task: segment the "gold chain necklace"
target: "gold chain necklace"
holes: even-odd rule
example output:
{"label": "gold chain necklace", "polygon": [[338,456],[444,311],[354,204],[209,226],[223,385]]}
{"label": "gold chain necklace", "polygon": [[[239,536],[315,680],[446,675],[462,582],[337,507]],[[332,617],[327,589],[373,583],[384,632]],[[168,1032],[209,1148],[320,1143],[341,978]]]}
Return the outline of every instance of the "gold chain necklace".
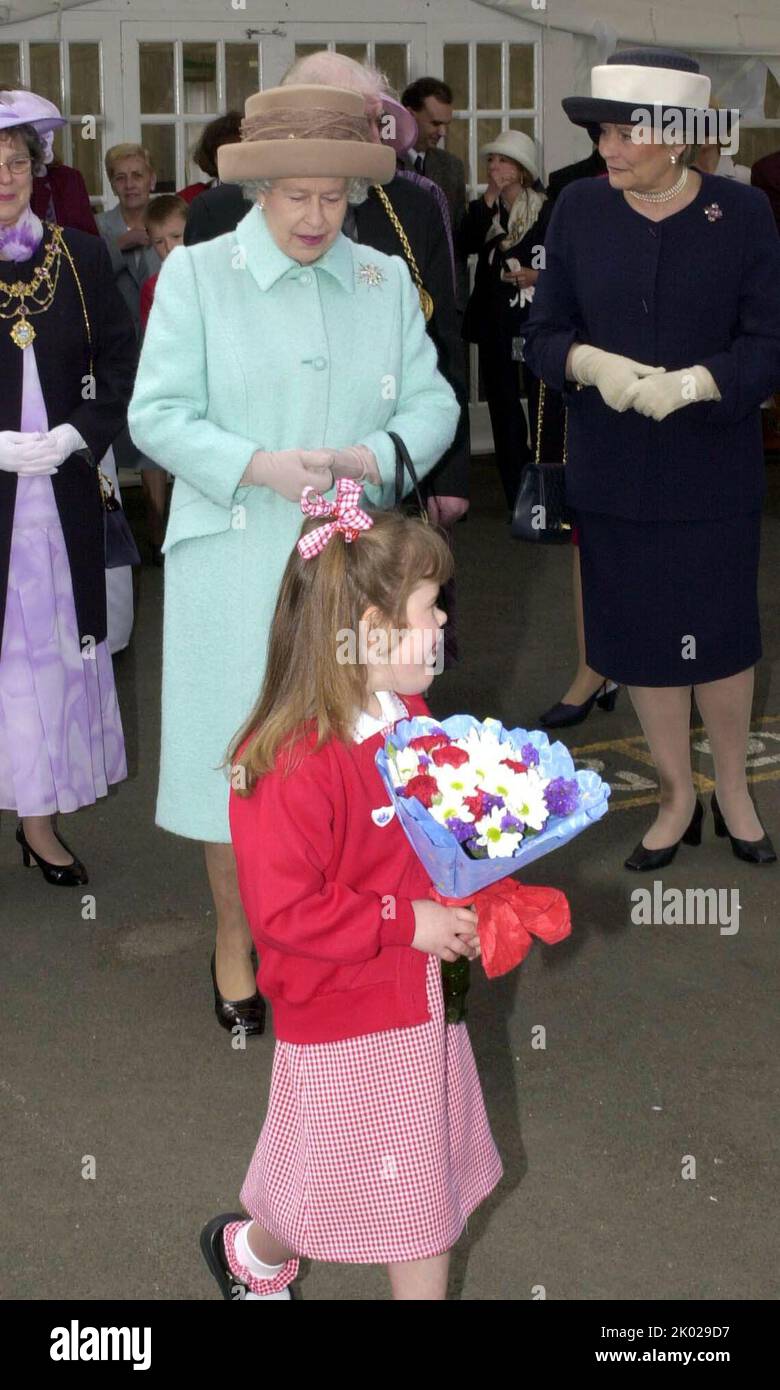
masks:
{"label": "gold chain necklace", "polygon": [[0,319],[16,319],[10,331],[10,336],[17,347],[23,350],[32,344],[37,336],[33,325],[29,321],[29,316],[46,312],[51,307],[56,291],[59,277],[63,242],[59,226],[51,226],[52,237],[43,261],[29,281],[18,280],[8,285],[0,281]]}
{"label": "gold chain necklace", "polygon": [[418,266],[403,226],[397,216],[388,196],[380,185],[373,185],[374,189],[383,205],[386,212],[402,244],[403,250],[418,292],[421,308],[426,321],[430,320],[434,311],[434,302],[432,297],[423,286]]}

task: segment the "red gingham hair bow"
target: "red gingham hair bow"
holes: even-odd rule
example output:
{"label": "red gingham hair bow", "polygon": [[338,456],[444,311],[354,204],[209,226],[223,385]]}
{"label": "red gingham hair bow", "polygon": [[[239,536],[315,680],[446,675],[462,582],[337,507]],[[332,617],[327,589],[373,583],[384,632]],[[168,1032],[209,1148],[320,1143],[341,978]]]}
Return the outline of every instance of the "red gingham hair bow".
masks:
{"label": "red gingham hair bow", "polygon": [[330,521],[301,537],[297,543],[297,548],[303,559],[310,559],[322,552],[335,532],[341,532],[348,543],[356,540],[360,532],[371,528],[374,523],[372,518],[357,506],[363,490],[362,484],[350,479],[342,478],[337,481],[337,493],[334,501],[328,500],[311,487],[305,488],[301,497],[301,508],[305,515],[331,517]]}

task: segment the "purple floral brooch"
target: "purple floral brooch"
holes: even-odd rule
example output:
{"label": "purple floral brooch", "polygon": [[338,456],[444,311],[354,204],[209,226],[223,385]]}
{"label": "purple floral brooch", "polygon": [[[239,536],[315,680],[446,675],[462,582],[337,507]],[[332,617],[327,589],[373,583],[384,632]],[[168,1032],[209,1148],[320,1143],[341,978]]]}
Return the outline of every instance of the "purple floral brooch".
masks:
{"label": "purple floral brooch", "polygon": [[723,216],[723,213],[716,201],[704,207],[704,212],[709,222],[714,222]]}

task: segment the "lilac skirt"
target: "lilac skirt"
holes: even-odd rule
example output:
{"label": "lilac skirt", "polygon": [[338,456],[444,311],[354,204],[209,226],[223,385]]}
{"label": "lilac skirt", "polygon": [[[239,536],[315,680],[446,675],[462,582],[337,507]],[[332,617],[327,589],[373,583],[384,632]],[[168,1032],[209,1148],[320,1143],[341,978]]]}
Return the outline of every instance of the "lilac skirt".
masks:
{"label": "lilac skirt", "polygon": [[50,477],[19,477],[0,661],[0,809],[14,809],[21,817],[72,811],[105,795],[109,786],[127,776],[123,734],[108,643],[81,650],[68,559]]}

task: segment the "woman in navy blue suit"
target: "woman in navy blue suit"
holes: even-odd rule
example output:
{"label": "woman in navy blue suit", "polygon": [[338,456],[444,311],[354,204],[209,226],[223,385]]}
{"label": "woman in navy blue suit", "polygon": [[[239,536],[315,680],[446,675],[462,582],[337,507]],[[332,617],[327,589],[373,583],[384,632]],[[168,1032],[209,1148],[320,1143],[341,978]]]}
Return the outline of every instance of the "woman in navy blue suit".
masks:
{"label": "woman in navy blue suit", "polygon": [[[607,164],[608,179],[575,182],[560,194],[546,237],[546,262],[526,329],[525,358],[534,373],[565,393],[570,412],[567,494],[580,530],[587,663],[627,685],[660,777],[658,816],[625,864],[631,869],[656,869],[671,861],[681,840],[699,844],[703,811],[694,791],[688,742],[692,689],[715,757],[716,791],[712,801],[717,833],[730,836],[735,855],[762,864],[777,858],[749,796],[744,765],[756,663],[761,653],[757,592],[760,516],[765,485],[759,407],[780,383],[780,243],[767,200],[758,190],[689,169],[679,163],[693,116],[709,105],[709,80],[682,54],[622,51],[592,73],[592,96],[563,101],[570,119],[590,129]],[[668,126],[673,114],[689,125]]]}

